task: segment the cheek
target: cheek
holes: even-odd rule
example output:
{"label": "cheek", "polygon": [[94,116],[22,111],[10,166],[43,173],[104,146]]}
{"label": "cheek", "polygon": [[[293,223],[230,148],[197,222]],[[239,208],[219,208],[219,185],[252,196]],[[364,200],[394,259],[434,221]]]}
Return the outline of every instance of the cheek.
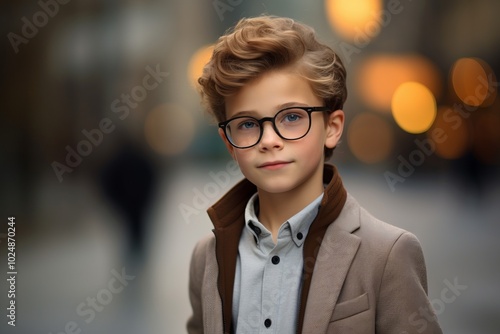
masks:
{"label": "cheek", "polygon": [[235,149],[234,152],[233,156],[236,161],[240,167],[241,168],[243,169],[253,160],[253,156],[250,151]]}
{"label": "cheek", "polygon": [[311,137],[304,141],[298,141],[292,144],[293,145],[290,149],[290,151],[294,151],[293,156],[297,158],[300,163],[304,166],[309,166],[317,164],[324,154],[324,146],[320,137]]}
{"label": "cheek", "polygon": [[325,129],[322,127],[318,126],[314,128],[311,128],[310,133],[305,137],[306,141],[304,144],[305,149],[306,149],[312,154],[318,152],[323,152],[325,144],[326,134]]}

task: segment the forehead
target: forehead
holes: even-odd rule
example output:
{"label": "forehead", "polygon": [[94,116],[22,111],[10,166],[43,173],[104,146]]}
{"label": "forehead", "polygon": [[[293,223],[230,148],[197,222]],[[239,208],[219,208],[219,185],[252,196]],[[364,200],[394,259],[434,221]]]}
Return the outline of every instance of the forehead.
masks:
{"label": "forehead", "polygon": [[274,115],[278,110],[292,105],[313,106],[322,105],[322,100],[315,95],[308,81],[293,71],[284,69],[267,72],[249,82],[244,86],[235,94],[227,98],[225,102],[226,112],[226,118],[230,118],[240,114],[260,116],[261,117]]}

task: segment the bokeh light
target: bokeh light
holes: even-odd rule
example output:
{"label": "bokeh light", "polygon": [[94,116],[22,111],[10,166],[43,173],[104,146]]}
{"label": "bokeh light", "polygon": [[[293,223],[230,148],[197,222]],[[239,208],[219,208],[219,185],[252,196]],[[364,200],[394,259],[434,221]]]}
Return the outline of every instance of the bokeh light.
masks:
{"label": "bokeh light", "polygon": [[200,48],[194,53],[190,60],[188,67],[188,77],[190,82],[193,87],[197,87],[198,83],[197,82],[198,78],[202,75],[203,67],[207,64],[211,57],[213,52],[214,46],[212,45],[208,45]]}
{"label": "bokeh light", "polygon": [[183,108],[179,106],[170,104],[162,104],[153,109],[147,116],[145,123],[145,136],[148,143],[155,152],[166,155],[174,155],[179,154],[185,151],[193,140],[195,132],[195,124],[194,117],[187,108]]}
{"label": "bokeh light", "polygon": [[429,60],[423,56],[411,54],[407,55],[401,55],[379,54],[368,58],[360,64],[355,77],[356,83],[356,87],[359,87],[359,92],[365,103],[375,110],[389,113],[391,109],[391,100],[396,89],[404,82],[413,81],[421,83],[430,89],[436,97],[441,94],[441,81],[439,72],[436,66]]}
{"label": "bokeh light", "polygon": [[349,125],[348,132],[348,146],[357,159],[365,163],[371,164],[380,162],[388,157],[394,145],[394,141],[393,130],[386,120],[377,114],[367,113],[363,113],[356,116]]}
{"label": "bokeh light", "polygon": [[[427,133],[428,138],[435,146],[435,151],[438,156],[447,159],[456,159],[461,157],[465,154],[469,147],[470,141],[469,123],[464,119],[450,107],[441,107],[438,111],[436,119],[432,127]],[[434,137],[437,132],[438,137]]]}
{"label": "bokeh light", "polygon": [[396,90],[393,96],[391,105],[392,107],[392,113],[396,122],[404,131],[415,134],[424,132],[430,128],[434,121],[437,111],[435,98],[430,90],[425,86],[416,82],[407,82],[400,85]]}
{"label": "bokeh light", "polygon": [[376,36],[380,31],[380,17],[382,9],[382,0],[326,0],[325,5],[327,17],[330,24],[337,32],[345,38],[356,42],[357,45],[362,46],[368,43],[370,39]]}
{"label": "bokeh light", "polygon": [[497,93],[497,88],[491,84],[496,82],[495,76],[490,66],[484,61],[478,58],[461,58],[456,61],[452,67],[451,72],[451,82],[455,93],[461,101],[468,105],[476,107],[483,107],[491,105],[495,100]]}

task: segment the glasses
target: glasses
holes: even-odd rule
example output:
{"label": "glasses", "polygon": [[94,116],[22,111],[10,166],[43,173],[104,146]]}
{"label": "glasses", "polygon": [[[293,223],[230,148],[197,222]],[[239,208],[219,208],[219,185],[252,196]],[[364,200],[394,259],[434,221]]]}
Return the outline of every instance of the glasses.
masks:
{"label": "glasses", "polygon": [[218,123],[219,127],[223,129],[225,135],[232,146],[242,149],[254,146],[261,140],[263,133],[263,123],[267,121],[271,122],[275,131],[281,139],[290,140],[297,140],[306,136],[310,129],[311,125],[311,113],[321,111],[321,112],[331,110],[327,107],[289,107],[279,111],[274,117],[266,117],[259,119],[248,116],[240,116]]}

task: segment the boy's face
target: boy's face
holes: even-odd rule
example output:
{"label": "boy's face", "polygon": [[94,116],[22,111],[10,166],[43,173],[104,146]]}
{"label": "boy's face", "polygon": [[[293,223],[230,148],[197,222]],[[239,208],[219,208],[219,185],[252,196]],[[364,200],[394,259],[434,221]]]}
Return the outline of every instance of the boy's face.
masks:
{"label": "boy's face", "polygon": [[[286,193],[301,189],[307,192],[313,192],[322,191],[322,175],[324,160],[324,147],[332,148],[336,146],[342,134],[344,118],[343,112],[338,110],[325,117],[325,112],[311,112],[311,128],[306,136],[297,140],[290,140],[282,139],[274,130],[271,122],[263,122],[263,133],[260,140],[255,146],[244,149],[235,148],[227,140],[222,129],[218,132],[226,144],[230,153],[237,162],[243,174],[261,191],[272,193]],[[248,83],[236,94],[226,99],[226,119],[230,119],[236,116],[251,116],[257,119],[265,117],[274,117],[277,112],[286,107],[295,106],[318,107],[323,106],[323,101],[314,94],[307,81],[289,70],[285,69],[268,72]]]}

